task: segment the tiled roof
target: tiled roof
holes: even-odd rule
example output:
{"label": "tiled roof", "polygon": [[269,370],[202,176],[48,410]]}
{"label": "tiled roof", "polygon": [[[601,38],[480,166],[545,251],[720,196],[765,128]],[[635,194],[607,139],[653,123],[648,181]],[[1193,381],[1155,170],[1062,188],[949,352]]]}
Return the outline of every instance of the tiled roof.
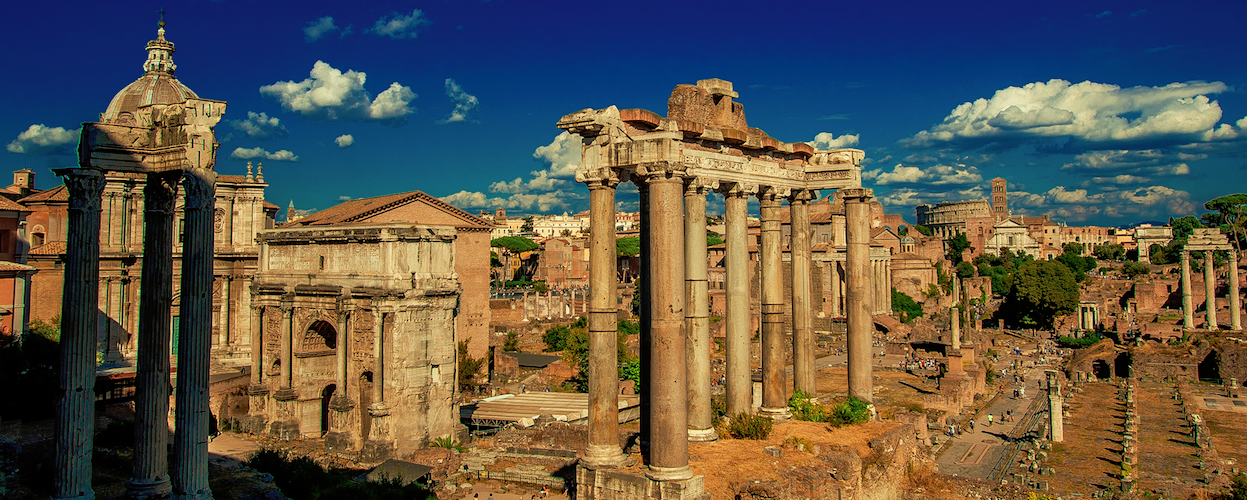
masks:
{"label": "tiled roof", "polygon": [[0,272],[9,271],[34,271],[36,268],[32,266],[6,261],[0,261]]}
{"label": "tiled roof", "polygon": [[265,201],[262,206],[266,209],[275,209],[280,210],[280,207],[277,205],[267,201]]}
{"label": "tiled roof", "polygon": [[0,197],[0,210],[23,211],[30,212],[31,210],[9,199],[4,197]]}
{"label": "tiled roof", "polygon": [[294,222],[283,224],[281,228],[287,228],[320,225],[327,225],[356,222],[370,216],[416,200],[420,200],[456,217],[463,219],[464,223],[461,227],[473,227],[492,228],[491,224],[480,218],[420,191],[407,192],[362,199],[351,200],[300,218]]}
{"label": "tiled roof", "polygon": [[67,242],[51,242],[32,249],[27,253],[30,255],[59,255],[67,253]]}
{"label": "tiled roof", "polygon": [[222,182],[239,183],[243,183],[247,182],[246,175],[218,175],[217,180]]}
{"label": "tiled roof", "polygon": [[20,203],[55,201],[68,202],[68,194],[67,189],[63,184],[54,188],[42,191],[28,196],[19,200]]}

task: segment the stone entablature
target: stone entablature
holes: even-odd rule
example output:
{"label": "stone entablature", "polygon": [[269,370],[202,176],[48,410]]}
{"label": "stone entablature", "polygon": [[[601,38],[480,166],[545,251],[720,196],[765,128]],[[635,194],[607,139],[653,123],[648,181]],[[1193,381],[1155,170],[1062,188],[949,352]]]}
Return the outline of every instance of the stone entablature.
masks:
{"label": "stone entablature", "polygon": [[254,432],[266,432],[283,439],[324,437],[327,446],[336,453],[360,454],[365,462],[378,462],[395,454],[406,455],[432,440],[453,434],[458,423],[456,344],[460,339],[455,324],[462,289],[456,269],[456,228],[392,223],[274,229],[260,234],[261,268],[253,289],[253,321],[262,325],[262,340],[253,346],[253,363],[252,410],[245,423]]}

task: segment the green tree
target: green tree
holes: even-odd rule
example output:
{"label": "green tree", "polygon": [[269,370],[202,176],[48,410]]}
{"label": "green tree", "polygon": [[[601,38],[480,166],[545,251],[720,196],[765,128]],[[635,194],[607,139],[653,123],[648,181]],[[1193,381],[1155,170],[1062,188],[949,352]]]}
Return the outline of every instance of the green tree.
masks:
{"label": "green tree", "polygon": [[959,232],[952,238],[946,241],[947,246],[946,259],[954,264],[960,264],[963,260],[962,256],[965,249],[971,249],[971,244],[966,235]]}
{"label": "green tree", "polygon": [[909,295],[899,291],[895,288],[891,289],[892,309],[901,312],[901,320],[905,323],[909,323],[923,315],[923,309],[922,305],[913,300]]}
{"label": "green tree", "polygon": [[640,255],[640,237],[627,237],[625,238],[618,238],[616,244],[617,257],[635,257]]}
{"label": "green tree", "polygon": [[967,261],[963,261],[956,265],[955,271],[958,277],[963,278],[971,278],[975,276],[976,269],[974,265]]}
{"label": "green tree", "polygon": [[1136,262],[1127,262],[1122,268],[1122,273],[1127,277],[1132,279],[1141,276],[1149,274],[1151,271],[1148,265]]}
{"label": "green tree", "polygon": [[1177,219],[1170,218],[1169,225],[1173,231],[1173,235],[1175,240],[1179,239],[1184,241],[1193,233],[1193,229],[1204,227],[1199,219],[1192,215],[1188,215]]}
{"label": "green tree", "polygon": [[523,218],[523,223],[521,227],[521,232],[533,232],[534,223],[534,216],[530,215]]}
{"label": "green tree", "polygon": [[468,351],[469,340],[459,341],[457,346],[458,360],[458,383],[461,391],[467,391],[477,388],[477,383],[475,377],[478,373],[484,364],[485,358],[471,358]]}
{"label": "green tree", "polygon": [[491,240],[491,247],[500,247],[518,253],[534,250],[538,248],[539,244],[523,236],[507,236]]}
{"label": "green tree", "polygon": [[1079,288],[1070,269],[1064,264],[1054,261],[1031,261],[1021,266],[1015,274],[1013,288],[1009,296],[1010,304],[1019,322],[1027,326],[1049,328],[1057,316],[1075,312],[1079,299]]}
{"label": "green tree", "polygon": [[724,243],[724,240],[717,235],[707,235],[707,247],[712,247],[712,246]]}
{"label": "green tree", "polygon": [[1222,230],[1229,233],[1236,249],[1240,249],[1239,243],[1240,236],[1244,234],[1243,228],[1244,224],[1243,215],[1247,206],[1247,194],[1239,193],[1219,197],[1204,203],[1204,209],[1215,211],[1221,215],[1222,222],[1226,227]]}
{"label": "green tree", "polygon": [[508,332],[505,339],[503,349],[504,352],[520,352],[518,334],[515,332]]}
{"label": "green tree", "polygon": [[1063,245],[1063,253],[1070,253],[1081,256],[1084,250],[1084,244],[1077,242],[1071,242]]}
{"label": "green tree", "polygon": [[556,326],[548,329],[541,338],[546,345],[545,352],[557,352],[567,350],[568,339],[571,334],[571,329],[566,326]]}
{"label": "green tree", "polygon": [[898,236],[907,236],[909,232],[909,226],[905,225],[900,225],[898,228]]}
{"label": "green tree", "polygon": [[1122,244],[1111,244],[1107,245],[1102,245],[1093,249],[1093,254],[1097,259],[1109,261],[1121,261],[1124,257],[1126,251]]}
{"label": "green tree", "polygon": [[933,236],[933,231],[928,227],[920,224],[912,226],[916,231],[925,236]]}
{"label": "green tree", "polygon": [[1067,246],[1067,251],[1061,255],[1057,257],[1056,261],[1064,265],[1070,270],[1074,277],[1076,282],[1082,282],[1086,276],[1086,272],[1094,269],[1099,265],[1094,257],[1082,257],[1079,252],[1069,251],[1081,249],[1080,243],[1078,248]]}

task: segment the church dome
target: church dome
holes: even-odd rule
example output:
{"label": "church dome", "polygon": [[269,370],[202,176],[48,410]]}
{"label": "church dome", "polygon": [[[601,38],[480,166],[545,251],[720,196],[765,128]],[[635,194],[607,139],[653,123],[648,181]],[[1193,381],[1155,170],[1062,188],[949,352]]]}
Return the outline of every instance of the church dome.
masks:
{"label": "church dome", "polygon": [[162,19],[158,33],[158,38],[148,42],[146,48],[149,54],[143,66],[145,74],[118,92],[100,118],[100,122],[127,125],[137,125],[135,114],[139,107],[157,104],[173,104],[185,102],[189,98],[199,98],[193,91],[181,83],[174,75],[176,68],[171,56],[175,51],[173,43],[164,39],[164,23]]}

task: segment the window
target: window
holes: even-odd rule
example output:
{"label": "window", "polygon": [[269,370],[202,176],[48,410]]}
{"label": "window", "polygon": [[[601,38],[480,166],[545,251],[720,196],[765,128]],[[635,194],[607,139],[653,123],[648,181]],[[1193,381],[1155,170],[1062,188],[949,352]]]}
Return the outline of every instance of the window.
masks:
{"label": "window", "polygon": [[33,233],[31,237],[31,244],[32,248],[34,247],[43,246],[45,237],[44,233]]}
{"label": "window", "polygon": [[319,269],[324,271],[325,267],[325,258],[323,255],[319,257]]}

